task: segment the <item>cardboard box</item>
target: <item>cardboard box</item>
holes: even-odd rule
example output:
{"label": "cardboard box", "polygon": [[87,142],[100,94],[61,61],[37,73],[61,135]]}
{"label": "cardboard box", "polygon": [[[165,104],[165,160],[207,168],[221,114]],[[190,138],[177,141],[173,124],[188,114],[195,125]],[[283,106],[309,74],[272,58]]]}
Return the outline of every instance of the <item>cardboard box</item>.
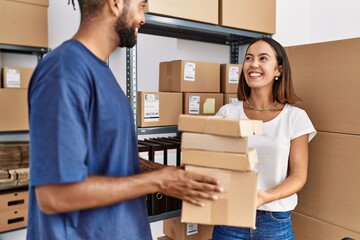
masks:
{"label": "cardboard box", "polygon": [[[320,131],[355,134],[360,134],[360,126],[359,122],[360,118],[360,99],[359,95],[360,83],[359,79],[354,76],[360,76],[360,68],[352,66],[360,66],[360,38],[311,44],[286,48],[292,70],[292,75],[296,92],[302,98],[302,102],[298,106],[306,110],[316,129]],[[348,63],[348,59],[351,59],[351,66]]]}
{"label": "cardboard box", "polygon": [[221,86],[220,84],[220,89],[221,93],[237,93],[238,84],[240,75],[242,70],[242,65],[240,64],[221,64],[220,67],[221,76],[220,80]]}
{"label": "cardboard box", "polygon": [[292,217],[293,229],[296,240],[337,240],[346,239],[351,240],[360,239],[360,234],[349,230],[312,217],[307,216],[293,211]]}
{"label": "cardboard box", "polygon": [[239,102],[238,98],[236,93],[233,94],[229,93],[228,94],[224,94],[224,105],[227,104],[231,103],[235,103]]}
{"label": "cardboard box", "polygon": [[163,228],[164,234],[168,237],[173,240],[208,240],[212,238],[213,226],[209,225],[205,225],[188,223],[181,223],[180,221],[180,217],[175,217],[177,218],[173,218],[165,220],[164,220],[163,224]]}
{"label": "cardboard box", "polygon": [[10,211],[22,208],[27,208],[28,204],[28,191],[19,191],[15,192],[5,193],[0,194],[0,212],[3,212]]}
{"label": "cardboard box", "polygon": [[30,68],[10,67],[3,67],[2,72],[2,80],[1,87],[4,88],[28,88],[31,76],[32,76],[34,69],[35,68]]}
{"label": "cardboard box", "polygon": [[48,0],[25,0],[23,1],[0,1],[0,43],[36,47],[48,47],[48,16],[47,12],[48,8]]}
{"label": "cardboard box", "polygon": [[27,89],[0,89],[0,131],[25,131],[29,130],[28,118]]}
{"label": "cardboard box", "polygon": [[184,108],[183,113],[186,114],[207,115],[215,115],[219,109],[223,106],[223,94],[221,93],[184,93],[184,98],[183,102],[184,104]]}
{"label": "cardboard box", "polygon": [[358,186],[360,182],[360,176],[359,172],[360,166],[360,135],[354,135],[338,134],[332,133],[318,132],[317,136],[310,142],[309,153],[308,179],[304,188],[299,194],[299,203],[295,210],[299,213],[316,218],[320,220],[355,232],[360,233],[360,187]]}
{"label": "cardboard box", "polygon": [[211,62],[204,62],[184,60],[174,60],[176,61],[162,62],[160,64],[160,69],[159,90],[163,92],[169,91],[172,92],[207,92],[220,93],[220,64]]}
{"label": "cardboard box", "polygon": [[[275,34],[276,24],[276,0],[265,0],[267,1],[259,0],[220,0],[220,8],[219,25],[230,27],[271,34]],[[254,17],[253,12],[256,12],[256,15],[262,17]]]}
{"label": "cardboard box", "polygon": [[199,116],[187,115],[183,114],[179,116],[178,126],[178,130],[182,132],[187,132],[204,133],[222,136],[237,137],[245,137],[253,135],[263,134],[263,122],[259,120],[237,120],[226,118],[219,117],[215,116]]}
{"label": "cardboard box", "polygon": [[204,7],[204,2],[201,0],[149,0],[146,5],[145,12],[148,13],[168,16],[178,18],[186,19],[194,21],[197,21],[214,24],[218,24],[219,8],[217,0],[206,0],[206,7]]}
{"label": "cardboard box", "polygon": [[172,240],[172,239],[166,236],[161,236],[163,237],[158,237],[157,240]]}
{"label": "cardboard box", "polygon": [[186,202],[182,202],[181,222],[217,225],[223,225],[245,227],[255,228],[256,214],[256,202],[257,194],[258,172],[251,172],[233,171],[201,167],[186,165],[184,170],[214,177],[219,180],[222,187],[224,188],[225,192],[218,194],[220,199],[216,201],[204,201],[205,206],[201,207],[190,204]]}
{"label": "cardboard box", "polygon": [[234,153],[246,153],[248,150],[248,138],[246,137],[239,138],[231,137],[226,137],[214,135],[197,133],[184,132],[182,135],[181,148],[184,149],[202,150],[207,151],[223,152]]}
{"label": "cardboard box", "polygon": [[21,208],[23,209],[19,209],[10,211],[0,211],[0,232],[7,231],[20,228],[25,227],[27,226],[28,210],[27,208]]}
{"label": "cardboard box", "polygon": [[138,126],[141,127],[164,126],[173,125],[177,125],[179,116],[182,112],[182,93],[158,92],[139,92],[138,94],[139,98],[138,99],[139,109]]}
{"label": "cardboard box", "polygon": [[258,158],[257,153],[255,148],[251,148],[247,153],[226,153],[222,152],[206,151],[186,149],[182,149],[182,163],[184,164],[200,166],[223,169],[241,171],[251,171],[255,170],[255,167],[258,162]]}

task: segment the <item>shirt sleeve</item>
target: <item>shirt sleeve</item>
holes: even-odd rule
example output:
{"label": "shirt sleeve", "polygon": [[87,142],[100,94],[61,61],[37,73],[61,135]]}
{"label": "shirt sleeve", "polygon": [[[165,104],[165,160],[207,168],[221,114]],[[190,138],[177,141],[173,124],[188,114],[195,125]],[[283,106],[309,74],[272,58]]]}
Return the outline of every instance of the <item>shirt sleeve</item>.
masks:
{"label": "shirt sleeve", "polygon": [[30,184],[34,186],[39,185],[76,182],[85,179],[87,175],[86,159],[87,151],[87,113],[89,106],[89,88],[81,80],[80,76],[73,72],[64,72],[61,68],[47,67],[34,74],[34,83],[29,92],[30,144]]}
{"label": "shirt sleeve", "polygon": [[294,130],[291,140],[306,134],[308,134],[308,142],[310,142],[316,134],[317,132],[314,127],[310,119],[307,114],[304,110],[300,109],[300,110],[296,116]]}

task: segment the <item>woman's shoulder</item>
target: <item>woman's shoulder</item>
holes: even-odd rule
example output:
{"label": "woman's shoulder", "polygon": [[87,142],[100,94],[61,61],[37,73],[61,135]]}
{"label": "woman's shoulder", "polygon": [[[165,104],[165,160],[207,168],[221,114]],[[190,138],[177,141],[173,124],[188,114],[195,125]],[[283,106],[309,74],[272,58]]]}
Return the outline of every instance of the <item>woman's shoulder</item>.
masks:
{"label": "woman's shoulder", "polygon": [[229,117],[235,113],[237,113],[236,115],[240,113],[242,109],[243,103],[242,105],[242,101],[236,101],[238,102],[233,102],[226,104],[221,107],[216,115],[218,116]]}

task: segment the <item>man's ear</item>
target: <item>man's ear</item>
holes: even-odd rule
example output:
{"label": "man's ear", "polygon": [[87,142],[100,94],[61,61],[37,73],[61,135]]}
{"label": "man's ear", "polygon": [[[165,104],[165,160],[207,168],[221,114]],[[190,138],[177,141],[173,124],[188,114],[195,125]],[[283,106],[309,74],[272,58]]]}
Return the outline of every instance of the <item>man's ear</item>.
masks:
{"label": "man's ear", "polygon": [[116,16],[119,16],[121,14],[122,10],[122,8],[123,0],[107,0],[107,3],[111,12]]}

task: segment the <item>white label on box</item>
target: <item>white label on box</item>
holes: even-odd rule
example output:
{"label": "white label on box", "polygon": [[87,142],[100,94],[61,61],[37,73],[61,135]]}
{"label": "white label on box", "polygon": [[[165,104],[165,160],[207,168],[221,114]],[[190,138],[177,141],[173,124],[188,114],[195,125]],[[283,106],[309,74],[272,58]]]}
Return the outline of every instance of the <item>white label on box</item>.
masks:
{"label": "white label on box", "polygon": [[144,94],[144,122],[158,122],[159,120],[159,94]]}
{"label": "white label on box", "polygon": [[187,236],[197,234],[198,232],[198,224],[194,224],[188,223],[186,225],[186,234]]}
{"label": "white label on box", "polygon": [[21,83],[21,79],[20,72],[18,69],[6,69],[6,83],[7,87],[12,88],[20,88]]}
{"label": "white label on box", "polygon": [[192,114],[200,114],[200,96],[191,96],[190,94],[189,99],[189,112],[187,113]]}
{"label": "white label on box", "polygon": [[239,100],[236,98],[230,98],[228,99],[230,104],[233,103],[237,103]]}
{"label": "white label on box", "polygon": [[228,80],[229,84],[238,84],[239,78],[239,67],[231,66],[233,67],[229,67],[229,78]]}
{"label": "white label on box", "polygon": [[185,62],[184,71],[184,80],[187,81],[195,81],[196,64],[194,63],[189,62]]}

